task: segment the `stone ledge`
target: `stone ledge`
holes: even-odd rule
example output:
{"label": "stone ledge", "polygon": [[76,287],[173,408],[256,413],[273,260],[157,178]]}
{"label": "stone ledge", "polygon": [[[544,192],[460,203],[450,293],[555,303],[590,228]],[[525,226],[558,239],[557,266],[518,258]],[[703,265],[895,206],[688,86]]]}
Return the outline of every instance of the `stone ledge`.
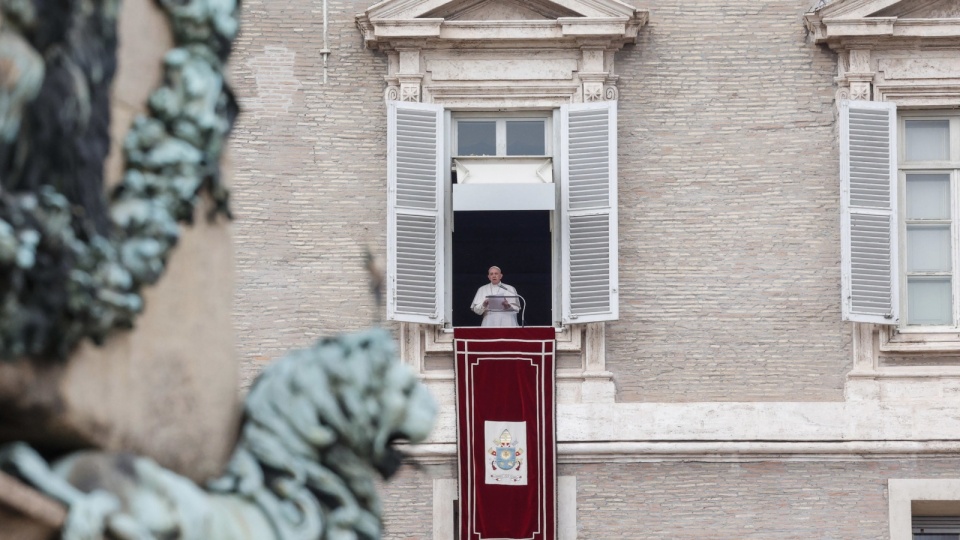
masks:
{"label": "stone ledge", "polygon": [[[678,442],[650,441],[644,442],[632,441],[628,442],[559,442],[557,448],[557,461],[561,464],[588,463],[615,463],[681,461],[717,462],[794,461],[850,461],[909,458],[955,458],[960,451],[960,441],[824,441],[802,442],[762,441],[731,442],[727,441]],[[436,444],[403,445],[402,450],[409,460],[421,464],[443,464],[457,459],[455,443]]]}
{"label": "stone ledge", "polygon": [[[557,438],[560,444],[596,441],[619,442],[687,442],[706,443],[735,442],[756,443],[776,441],[785,443],[860,442],[868,445],[885,443],[924,444],[930,441],[960,442],[960,403],[918,399],[909,401],[881,402],[871,400],[840,402],[710,402],[688,403],[600,403],[557,404]],[[430,443],[454,443],[456,430],[455,397],[452,391],[437,396],[441,408]]]}

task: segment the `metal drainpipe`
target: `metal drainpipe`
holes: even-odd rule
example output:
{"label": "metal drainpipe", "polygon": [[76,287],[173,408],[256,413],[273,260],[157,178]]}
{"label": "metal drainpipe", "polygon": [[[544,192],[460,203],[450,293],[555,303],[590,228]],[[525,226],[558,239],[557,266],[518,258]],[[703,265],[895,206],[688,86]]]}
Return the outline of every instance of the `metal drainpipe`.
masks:
{"label": "metal drainpipe", "polygon": [[323,47],[320,52],[323,58],[323,84],[327,84],[328,77],[327,76],[327,63],[330,52],[328,42],[328,23],[327,0],[323,0],[322,8],[323,28]]}

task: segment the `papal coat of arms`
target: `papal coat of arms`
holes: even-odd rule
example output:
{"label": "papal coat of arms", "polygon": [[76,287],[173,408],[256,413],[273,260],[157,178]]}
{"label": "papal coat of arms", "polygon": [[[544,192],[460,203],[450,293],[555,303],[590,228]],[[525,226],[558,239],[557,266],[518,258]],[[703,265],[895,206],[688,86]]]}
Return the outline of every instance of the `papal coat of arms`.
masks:
{"label": "papal coat of arms", "polygon": [[497,467],[504,470],[510,470],[514,469],[519,470],[522,465],[523,459],[520,457],[524,451],[520,448],[511,445],[512,437],[508,430],[503,430],[498,440],[494,440],[494,446],[489,449],[489,453],[495,456],[492,465],[495,471]]}
{"label": "papal coat of arms", "polygon": [[524,465],[525,452],[521,444],[526,437],[525,422],[487,422],[485,429],[486,434],[493,445],[487,449],[488,460],[488,467],[486,478],[486,484],[519,485],[526,485],[526,473]]}

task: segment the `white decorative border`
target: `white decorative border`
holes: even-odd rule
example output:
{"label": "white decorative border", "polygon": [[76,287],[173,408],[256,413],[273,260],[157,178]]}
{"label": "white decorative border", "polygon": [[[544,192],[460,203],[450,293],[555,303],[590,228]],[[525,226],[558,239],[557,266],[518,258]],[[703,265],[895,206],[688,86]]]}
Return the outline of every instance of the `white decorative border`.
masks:
{"label": "white decorative border", "polygon": [[[546,454],[545,429],[547,409],[542,406],[546,384],[553,385],[553,401],[557,400],[553,377],[544,377],[540,370],[544,360],[549,354],[556,362],[556,348],[554,340],[532,340],[503,338],[501,339],[454,339],[455,356],[464,355],[469,361],[468,369],[464,376],[464,385],[467,391],[465,418],[472,419],[476,396],[472,383],[474,369],[483,361],[517,360],[529,362],[534,369],[537,377],[536,423],[535,428],[538,434],[538,444],[539,458],[536,462],[539,476],[537,516],[537,526],[544,524],[543,507],[546,497],[546,476],[543,465],[543,458]],[[476,359],[470,359],[470,344],[475,342],[489,343],[502,342],[540,344],[540,352],[531,352],[511,351],[497,352],[483,351]],[[473,495],[476,482],[476,469],[472,459],[468,463],[467,486],[468,499],[465,504],[472,510],[467,514],[471,521],[468,526],[472,535],[477,535],[477,539],[484,540],[475,530],[476,524],[471,520],[476,514],[476,501]],[[468,422],[466,429],[466,448],[474,448],[476,440],[472,422]],[[554,415],[549,429],[556,433],[556,415],[554,407]],[[556,451],[553,455],[553,470],[556,471]],[[530,356],[539,356],[541,364],[536,363]],[[464,343],[463,351],[459,350],[455,343]],[[542,534],[542,530],[536,529],[533,535]],[[458,460],[466,459],[458,451]],[[554,504],[554,514],[557,515],[556,498]],[[553,345],[547,352],[547,343]],[[517,540],[534,540],[534,536],[530,538]],[[527,356],[527,358],[515,356],[519,354]],[[528,460],[528,471],[532,460]],[[458,357],[455,365],[459,365]]]}
{"label": "white decorative border", "polygon": [[939,479],[890,479],[888,483],[890,540],[909,540],[913,539],[912,526],[912,502],[917,501],[951,501],[960,503],[960,480],[956,479],[943,480]]}

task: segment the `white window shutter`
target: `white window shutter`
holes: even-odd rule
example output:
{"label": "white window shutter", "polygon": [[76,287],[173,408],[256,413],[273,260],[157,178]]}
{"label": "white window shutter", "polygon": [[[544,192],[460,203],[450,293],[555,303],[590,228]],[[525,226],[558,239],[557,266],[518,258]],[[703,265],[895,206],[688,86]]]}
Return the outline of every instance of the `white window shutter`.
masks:
{"label": "white window shutter", "polygon": [[391,101],[388,105],[388,226],[387,315],[389,320],[434,324],[442,323],[443,311],[442,306],[444,278],[443,257],[444,178],[443,169],[444,127],[443,108],[439,105]]}
{"label": "white window shutter", "polygon": [[564,323],[579,323],[614,320],[618,319],[618,291],[617,178],[616,101],[563,105],[560,110],[561,130],[561,232],[563,293],[562,298],[562,318]]}
{"label": "white window shutter", "polygon": [[883,324],[897,324],[899,320],[899,302],[897,200],[897,160],[896,105],[891,103],[844,100],[840,105],[841,221],[842,320]]}

